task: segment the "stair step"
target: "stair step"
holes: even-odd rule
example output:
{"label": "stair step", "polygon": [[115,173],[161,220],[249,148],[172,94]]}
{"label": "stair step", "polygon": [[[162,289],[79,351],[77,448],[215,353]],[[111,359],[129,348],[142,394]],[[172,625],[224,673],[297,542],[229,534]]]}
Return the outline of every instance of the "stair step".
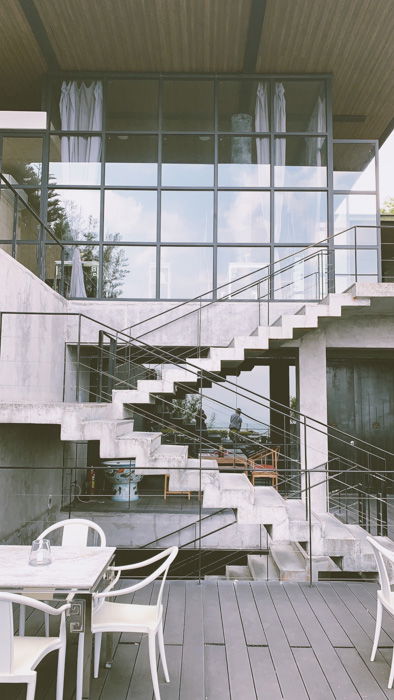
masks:
{"label": "stair step", "polygon": [[271,545],[270,550],[271,555],[279,571],[279,579],[282,581],[306,581],[306,563],[305,559],[298,549],[293,543],[275,543]]}
{"label": "stair step", "polygon": [[253,580],[250,570],[248,566],[230,565],[226,565],[226,579],[231,580]]}
{"label": "stair step", "polygon": [[248,555],[247,559],[248,563],[248,567],[254,580],[266,581],[273,580],[279,581],[279,572],[275,562],[270,554],[264,555]]}

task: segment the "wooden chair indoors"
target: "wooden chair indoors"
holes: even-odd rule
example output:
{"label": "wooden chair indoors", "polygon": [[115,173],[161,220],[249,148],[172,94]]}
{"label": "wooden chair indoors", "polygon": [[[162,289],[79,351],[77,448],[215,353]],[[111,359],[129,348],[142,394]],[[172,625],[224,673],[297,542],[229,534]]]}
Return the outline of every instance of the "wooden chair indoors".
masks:
{"label": "wooden chair indoors", "polygon": [[248,471],[247,473],[254,487],[256,479],[267,479],[271,480],[271,484],[274,488],[278,488],[278,462],[279,448],[265,448],[250,456],[248,460]]}

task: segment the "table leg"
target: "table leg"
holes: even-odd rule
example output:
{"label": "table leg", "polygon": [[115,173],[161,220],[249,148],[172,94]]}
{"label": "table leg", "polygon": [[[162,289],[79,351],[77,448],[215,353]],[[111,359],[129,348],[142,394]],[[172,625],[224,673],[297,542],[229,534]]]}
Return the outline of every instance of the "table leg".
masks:
{"label": "table leg", "polygon": [[85,601],[85,625],[84,638],[83,661],[83,671],[82,694],[82,700],[90,700],[90,687],[92,675],[92,660],[93,656],[92,651],[93,637],[91,629],[92,619],[92,595],[82,596]]}
{"label": "table leg", "polygon": [[107,668],[111,668],[112,666],[113,652],[113,634],[111,633],[106,633],[106,656],[105,667]]}

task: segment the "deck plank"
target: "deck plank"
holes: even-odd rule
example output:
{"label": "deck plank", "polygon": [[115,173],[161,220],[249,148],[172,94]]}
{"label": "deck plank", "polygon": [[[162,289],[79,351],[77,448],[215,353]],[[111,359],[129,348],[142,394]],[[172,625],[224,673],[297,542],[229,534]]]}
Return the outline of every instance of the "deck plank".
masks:
{"label": "deck plank", "polygon": [[[375,622],[376,618],[377,591],[379,587],[375,584],[355,584],[349,583],[348,587],[370,614]],[[383,613],[382,630],[380,642],[380,646],[392,646],[394,639],[394,624],[393,619],[389,614],[384,611]]]}
{"label": "deck plank", "polygon": [[224,645],[205,644],[205,673],[206,681],[205,686],[206,700],[231,700],[229,684],[227,673],[227,667],[226,650]]}
{"label": "deck plank", "polygon": [[226,650],[229,681],[231,697],[238,698],[242,698],[242,700],[255,700],[256,696],[243,627],[235,591],[236,585],[231,581],[219,581],[218,586],[222,616]]}
{"label": "deck plank", "polygon": [[330,686],[319,664],[313,651],[310,647],[293,648],[293,653],[302,678],[306,686],[309,697],[315,700],[336,700],[333,694]]}
{"label": "deck plank", "polygon": [[218,588],[217,581],[212,581],[208,580],[204,582],[203,589],[203,602],[204,624],[204,638],[205,644],[220,644],[224,645],[224,637],[222,619],[221,614]]}
{"label": "deck plank", "polygon": [[242,623],[246,644],[249,646],[267,646],[267,640],[259,617],[254,599],[249,582],[238,581],[234,587],[235,592]]}
{"label": "deck plank", "polygon": [[169,591],[167,603],[166,616],[164,627],[164,638],[166,644],[182,645],[184,636],[185,613],[186,595],[186,581],[171,581]]}
{"label": "deck plank", "polygon": [[202,604],[202,586],[198,582],[188,581],[186,585],[186,599],[184,627],[183,654],[180,685],[180,700],[205,700],[204,655],[204,642]]}
{"label": "deck plank", "polygon": [[256,692],[257,700],[282,700],[282,695],[278,679],[268,647],[249,647],[248,650],[254,683]]}
{"label": "deck plank", "polygon": [[[389,671],[383,657],[378,650],[375,662],[370,661],[372,645],[370,638],[354,616],[350,613],[348,609],[341,599],[339,593],[329,584],[320,584],[318,588],[319,594],[323,597],[327,604],[340,621],[353,645],[382,689],[387,694],[386,688]],[[394,697],[393,693],[388,697]]]}
{"label": "deck plank", "polygon": [[298,585],[290,583],[285,583],[284,587],[292,605],[298,617],[302,622],[305,632],[308,637],[311,646],[324,674],[328,680],[335,696],[344,700],[357,700],[360,696],[340,660],[324,630]]}
{"label": "deck plank", "polygon": [[[170,645],[166,645],[165,650],[169,674],[170,679],[170,683],[160,683],[160,688],[161,700],[173,700],[179,698],[180,688],[180,683],[182,660],[182,646]],[[159,680],[160,680],[161,667],[159,664]]]}
{"label": "deck plank", "polygon": [[[338,592],[341,599],[351,613],[358,621],[372,641],[374,637],[375,625],[375,615],[372,614],[354,594],[350,589],[347,583],[341,582],[334,582],[331,584],[333,589]],[[382,633],[380,643],[384,646],[392,646],[392,641],[383,631]]]}
{"label": "deck plank", "polygon": [[300,584],[300,587],[308,603],[317,617],[333,647],[353,647],[352,643],[341,625],[339,620],[321,596],[317,587],[313,586],[311,587],[307,584]]}
{"label": "deck plank", "polygon": [[[322,700],[373,700],[394,699],[394,691],[387,688],[393,641],[386,635],[381,635],[387,646],[380,646],[375,662],[369,661],[374,627],[376,586],[362,583],[319,583],[311,587],[298,583],[210,581],[200,583],[193,581],[170,581],[166,586],[163,599],[165,623],[164,635],[171,682],[166,685],[161,664],[158,672],[162,700]],[[150,672],[147,639],[144,634],[140,642],[130,641],[126,635],[115,635],[114,656],[112,670],[101,667],[99,678],[92,681],[91,700],[153,700],[153,689]],[[39,665],[36,700],[53,700],[57,661],[56,654],[51,654]],[[68,641],[64,700],[75,700],[76,636],[70,636]],[[25,688],[0,685],[0,697],[6,700],[25,700]],[[27,633],[43,634],[43,615],[34,613],[27,620]],[[151,601],[158,591],[157,581],[145,595],[133,596],[134,602]]]}
{"label": "deck plank", "polygon": [[308,696],[303,682],[294,659],[288,640],[284,631],[279,617],[270,595],[269,594],[269,584],[262,582],[254,582],[252,588],[259,614],[267,640],[275,669],[278,678],[282,693],[285,698],[294,698],[294,700],[307,700]]}
{"label": "deck plank", "polygon": [[275,582],[271,582],[268,590],[276,610],[289,643],[290,647],[309,647],[310,643],[302,627],[302,625],[294,611],[287,596],[282,584]]}
{"label": "deck plank", "polygon": [[361,697],[365,700],[386,700],[386,696],[358,653],[356,649],[343,648],[336,650],[343,664],[359,691]]}

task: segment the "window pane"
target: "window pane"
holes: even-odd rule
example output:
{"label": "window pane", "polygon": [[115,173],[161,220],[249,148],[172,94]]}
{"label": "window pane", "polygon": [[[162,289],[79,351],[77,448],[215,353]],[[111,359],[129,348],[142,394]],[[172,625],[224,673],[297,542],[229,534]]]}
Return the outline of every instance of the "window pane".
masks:
{"label": "window pane", "polygon": [[158,81],[154,80],[110,80],[107,85],[106,112],[106,130],[149,130],[157,128],[158,118]]}
{"label": "window pane", "polygon": [[377,222],[376,217],[376,199],[375,195],[354,195],[338,194],[334,196],[334,230],[336,234],[344,230],[344,233],[335,237],[335,245],[339,245],[354,244],[354,239],[355,229],[350,227],[358,226],[357,231],[357,245],[377,244],[377,229],[369,226],[370,225],[376,226]]}
{"label": "window pane", "polygon": [[17,210],[16,227],[16,240],[19,241],[28,240],[37,241],[40,237],[40,230],[41,226],[35,217],[23,204],[19,199]]}
{"label": "window pane", "polygon": [[319,137],[292,137],[275,139],[275,158],[274,181],[275,187],[302,187],[307,188],[327,185],[327,156],[326,139]]}
{"label": "window pane", "polygon": [[103,297],[108,298],[154,298],[156,287],[156,247],[124,246],[104,246],[103,251]]}
{"label": "window pane", "polygon": [[52,136],[50,144],[49,181],[52,185],[60,184],[67,185],[100,185],[101,173],[101,138],[96,136],[87,136]]}
{"label": "window pane", "polygon": [[103,86],[101,81],[87,80],[72,80],[70,81],[57,81],[52,84],[52,92],[51,113],[50,117],[52,129],[60,129],[64,131],[99,131],[102,127],[103,97]]}
{"label": "window pane", "polygon": [[239,192],[227,191],[218,193],[218,241],[223,242],[252,242],[259,243],[270,241],[270,192],[251,192],[243,191]]}
{"label": "window pane", "polygon": [[[270,252],[269,248],[227,247],[218,248],[217,276],[219,289],[218,296],[220,298],[227,296],[237,299],[256,299],[258,294],[260,298],[266,298],[268,291],[268,282],[266,278],[268,274],[268,267],[270,259]],[[259,280],[263,280],[258,287],[255,283]]]}
{"label": "window pane", "polygon": [[373,144],[369,143],[334,143],[333,147],[334,161],[334,188],[342,190],[359,190],[374,191],[376,188],[375,171],[375,148]]}
{"label": "window pane", "polygon": [[106,190],[105,195],[104,224],[104,239],[114,241],[156,241],[157,195],[156,191],[146,191],[136,190],[132,191],[116,190]]}
{"label": "window pane", "polygon": [[167,130],[178,131],[207,131],[213,129],[213,82],[208,80],[203,81],[199,80],[190,81],[186,80],[167,80],[163,82],[163,121],[162,128]]}
{"label": "window pane", "polygon": [[2,147],[3,147],[0,171],[14,187],[20,185],[39,185],[41,181],[42,161],[42,138],[28,138],[4,137],[2,141]]}
{"label": "window pane", "polygon": [[365,274],[377,274],[378,270],[378,253],[377,249],[371,250],[366,249],[362,250],[358,249],[357,252],[357,276]]}
{"label": "window pane", "polygon": [[327,237],[327,195],[323,192],[275,192],[275,242],[308,243],[317,242]]}
{"label": "window pane", "polygon": [[209,292],[213,287],[212,276],[212,248],[196,247],[185,248],[179,247],[161,247],[160,288],[160,294],[161,298],[173,298],[186,299],[193,298],[205,292]]}
{"label": "window pane", "polygon": [[327,251],[321,248],[311,249],[307,251],[294,248],[275,248],[274,285],[275,299],[322,299],[327,293]]}
{"label": "window pane", "polygon": [[17,243],[15,253],[15,258],[19,263],[23,265],[37,276],[41,275],[40,273],[38,245],[18,244]]}
{"label": "window pane", "polygon": [[353,275],[355,272],[355,258],[356,252],[354,248],[352,249],[341,249],[335,251],[335,270],[336,274],[343,275]]}
{"label": "window pane", "polygon": [[45,261],[45,282],[53,289],[60,293],[62,292],[62,269],[61,264],[62,250],[60,245],[53,244],[46,244],[44,249]]}
{"label": "window pane", "polygon": [[213,137],[205,136],[177,136],[163,135],[162,174],[162,181],[163,185],[175,186],[201,186],[213,184],[213,176],[214,146]]}
{"label": "window pane", "polygon": [[242,132],[248,132],[252,131],[263,132],[269,131],[269,106],[270,102],[269,93],[269,85],[266,81],[248,80],[228,80],[219,82],[219,130],[223,131]]}
{"label": "window pane", "polygon": [[161,205],[161,237],[162,241],[181,242],[207,242],[212,240],[213,218],[213,192],[167,191],[163,191]]}
{"label": "window pane", "polygon": [[105,183],[108,185],[129,186],[143,186],[148,185],[155,186],[157,182],[157,136],[123,135],[112,135],[107,137],[106,142],[106,152]]}
{"label": "window pane", "polygon": [[[99,250],[98,246],[78,245],[81,259],[86,296],[89,298],[96,298],[98,294],[99,257]],[[64,272],[65,286],[65,296],[70,296],[70,289],[72,266],[72,260],[75,246],[67,246],[65,252]]]}
{"label": "window pane", "polygon": [[219,153],[218,180],[220,186],[253,187],[265,187],[270,185],[270,143],[268,138],[245,136],[223,136],[219,138]]}
{"label": "window pane", "polygon": [[59,190],[49,190],[48,195],[48,212],[47,217],[48,223],[56,236],[60,240],[77,240],[91,241],[99,239],[100,203],[100,192],[97,190]]}
{"label": "window pane", "polygon": [[323,81],[293,80],[274,83],[274,132],[313,132],[320,133],[326,131],[326,114],[325,85]]}

